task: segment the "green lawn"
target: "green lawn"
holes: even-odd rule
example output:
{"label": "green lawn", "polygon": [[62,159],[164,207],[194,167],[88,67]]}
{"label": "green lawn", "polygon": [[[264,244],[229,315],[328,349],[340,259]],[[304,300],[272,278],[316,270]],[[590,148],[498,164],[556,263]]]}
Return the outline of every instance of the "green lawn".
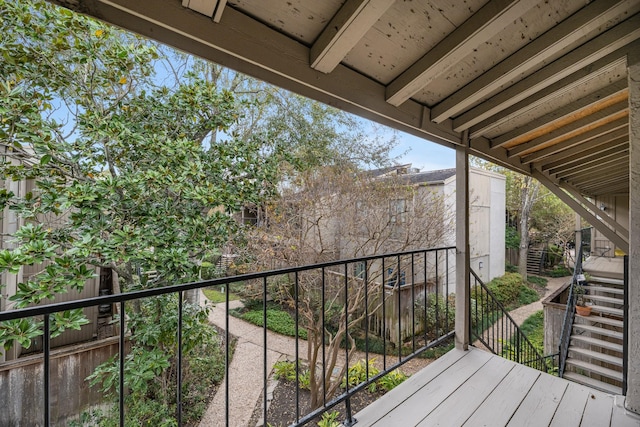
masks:
{"label": "green lawn", "polygon": [[[216,303],[225,302],[225,297],[226,299],[225,293],[218,290],[212,289],[204,289],[203,292],[205,295],[211,302]],[[230,291],[229,296],[229,300],[231,301],[240,299],[240,296]]]}

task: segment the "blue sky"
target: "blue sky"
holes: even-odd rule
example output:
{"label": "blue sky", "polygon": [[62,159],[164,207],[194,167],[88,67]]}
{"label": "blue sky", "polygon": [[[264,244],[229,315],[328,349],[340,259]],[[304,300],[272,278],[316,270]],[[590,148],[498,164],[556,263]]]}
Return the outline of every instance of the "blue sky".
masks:
{"label": "blue sky", "polygon": [[443,169],[451,168],[455,167],[455,150],[402,132],[398,132],[397,137],[398,141],[398,145],[392,152],[393,155],[403,155],[399,158],[400,163],[412,163],[413,167],[421,169],[423,171]]}

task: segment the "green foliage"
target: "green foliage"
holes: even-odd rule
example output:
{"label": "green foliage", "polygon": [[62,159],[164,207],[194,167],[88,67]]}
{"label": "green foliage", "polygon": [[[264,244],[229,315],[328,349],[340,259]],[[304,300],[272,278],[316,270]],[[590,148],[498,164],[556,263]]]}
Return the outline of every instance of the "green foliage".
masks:
{"label": "green foliage", "polygon": [[[275,309],[271,308],[266,310],[267,322],[267,328],[272,331],[279,333],[283,335],[295,337],[295,321],[288,312],[281,309]],[[260,310],[251,310],[246,312],[241,315],[241,318],[257,326],[263,326],[263,312],[261,308]],[[307,330],[299,326],[298,336],[303,339],[307,339]]]}
{"label": "green foliage", "polygon": [[[140,313],[133,312],[129,320],[131,328],[139,332],[131,336],[131,349],[126,357],[124,366],[125,372],[124,382],[128,392],[126,396],[127,415],[132,423],[156,423],[160,425],[175,425],[175,412],[174,401],[176,390],[174,371],[177,354],[177,337],[175,333],[178,321],[177,306],[178,300],[176,295],[165,295],[143,300]],[[198,420],[204,411],[210,387],[214,384],[222,380],[224,372],[224,356],[215,331],[207,324],[207,311],[185,303],[183,310],[183,384],[184,420]],[[116,355],[111,360],[100,365],[88,378],[91,385],[98,387],[107,396],[116,399],[119,391],[119,362]],[[113,415],[105,414],[104,423]]]}
{"label": "green foliage", "polygon": [[[222,290],[215,289],[209,288],[207,289],[203,289],[203,292],[207,299],[213,303],[221,303],[226,302],[226,289],[224,293]],[[229,292],[229,301],[232,301],[240,299],[240,296],[232,292]]]}
{"label": "green foliage", "polygon": [[380,388],[386,392],[387,392],[398,386],[408,378],[408,375],[404,374],[398,369],[397,369],[390,372],[378,380],[377,383]]}
{"label": "green foliage", "polygon": [[277,379],[284,379],[290,381],[295,381],[296,375],[296,367],[295,362],[289,361],[279,361],[274,364],[273,370],[274,372],[274,377]]}
{"label": "green foliage", "polygon": [[508,249],[515,249],[519,248],[520,242],[520,236],[518,231],[515,227],[507,225],[505,231],[505,247]]}
{"label": "green foliage", "polygon": [[562,277],[571,276],[572,272],[568,269],[565,267],[561,265],[556,265],[553,270],[549,271],[547,274],[551,277]]}
{"label": "green foliage", "polygon": [[507,262],[505,265],[505,272],[510,273],[517,273],[518,271],[518,267],[517,265],[513,265]]}
{"label": "green foliage", "polygon": [[517,301],[519,306],[527,305],[532,303],[538,301],[540,298],[539,294],[533,289],[524,285],[521,285],[520,288]]}
{"label": "green foliage", "polygon": [[[359,361],[348,369],[348,375],[343,378],[340,386],[343,388],[347,388],[347,377],[349,388],[352,388],[374,376],[379,374],[380,372],[375,366],[375,359],[370,359],[368,363],[364,360]],[[367,389],[371,392],[376,391],[376,384],[372,383]],[[368,375],[366,374],[368,369]]]}
{"label": "green foliage", "polygon": [[323,413],[321,419],[318,423],[318,427],[338,427],[342,424],[338,421],[339,413],[338,411],[330,411],[332,412],[327,412]]}
{"label": "green foliage", "polygon": [[529,283],[542,287],[546,287],[549,280],[543,277],[528,275],[527,280]]}
{"label": "green foliage", "polygon": [[544,354],[544,311],[540,310],[532,315],[526,319],[520,327],[522,331],[527,337],[538,351],[539,353]]}

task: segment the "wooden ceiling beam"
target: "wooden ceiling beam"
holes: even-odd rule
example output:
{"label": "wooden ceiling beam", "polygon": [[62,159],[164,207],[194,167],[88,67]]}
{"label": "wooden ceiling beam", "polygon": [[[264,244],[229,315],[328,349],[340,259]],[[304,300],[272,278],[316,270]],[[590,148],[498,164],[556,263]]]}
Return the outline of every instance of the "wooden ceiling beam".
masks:
{"label": "wooden ceiling beam", "polygon": [[606,236],[610,240],[619,247],[627,252],[629,247],[628,236],[622,236],[612,229],[597,216],[589,210],[581,203],[564,190],[555,182],[543,173],[537,170],[533,170],[532,175],[533,176],[583,218]]}
{"label": "wooden ceiling beam", "polygon": [[396,0],[348,0],[331,20],[311,47],[310,54],[310,63],[312,68],[324,73],[330,73],[336,67],[395,1]]}
{"label": "wooden ceiling beam", "polygon": [[605,124],[622,118],[628,116],[628,101],[617,103],[589,116],[584,117],[558,129],[553,130],[546,134],[527,142],[513,147],[507,150],[510,157],[520,156],[528,154],[527,152],[534,151],[537,147],[549,145],[567,140],[576,136],[580,135]]}
{"label": "wooden ceiling beam", "polygon": [[211,61],[326,104],[445,146],[454,147],[461,144],[461,134],[453,131],[450,122],[435,124],[429,120],[430,112],[425,106],[410,100],[397,108],[385,102],[385,85],[342,65],[338,65],[330,75],[319,72],[309,67],[310,50],[307,46],[231,7],[226,8],[220,23],[212,24],[210,19],[183,7],[177,0],[87,0],[82,2],[82,12]]}
{"label": "wooden ceiling beam", "polygon": [[202,14],[212,18],[214,22],[219,23],[222,16],[222,14],[227,3],[227,0],[182,0],[182,4],[183,6]]}
{"label": "wooden ceiling beam", "polygon": [[[627,1],[617,1],[599,0],[591,3],[535,39],[456,92],[446,98],[432,108],[432,120],[437,123],[441,122],[450,117],[456,116],[520,77],[539,66],[540,61],[547,60],[583,38],[590,31],[597,29],[602,23],[622,14],[628,7]],[[471,135],[472,139],[479,135]]]}
{"label": "wooden ceiling beam", "polygon": [[585,85],[591,81],[596,79],[601,75],[626,64],[626,56],[630,50],[630,46],[625,46],[570,75],[501,111],[471,127],[469,132],[471,139],[482,135],[487,132],[537,108],[547,103],[555,100],[569,94],[581,85]]}
{"label": "wooden ceiling beam", "polygon": [[543,172],[547,172],[551,175],[565,174],[569,172],[577,169],[579,170],[589,165],[603,161],[610,158],[616,158],[620,159],[620,154],[628,155],[628,140],[625,138],[620,138],[618,143],[604,150],[600,148],[596,149],[588,150],[578,156],[574,157],[571,161],[565,160],[548,165],[542,168]]}
{"label": "wooden ceiling beam", "polygon": [[528,10],[534,6],[535,2],[524,0],[491,0],[481,8],[461,25],[448,35],[421,58],[396,78],[387,86],[386,95],[387,100],[391,105],[398,106],[406,101],[438,77],[444,74],[481,44],[489,40]]}
{"label": "wooden ceiling beam", "polygon": [[573,182],[577,188],[582,188],[577,183],[585,184],[591,182],[595,182],[613,176],[613,177],[628,173],[624,159],[613,158],[613,159],[604,160],[597,165],[588,165],[583,169],[578,171],[574,171],[557,177],[558,179]]}
{"label": "wooden ceiling beam", "polygon": [[622,118],[608,123],[604,125],[590,130],[586,132],[522,157],[522,162],[526,164],[530,163],[534,163],[534,167],[577,154],[583,150],[599,146],[607,143],[614,139],[628,135],[628,115]]}
{"label": "wooden ceiling beam", "polygon": [[584,67],[640,38],[640,14],[636,14],[563,56],[469,110],[453,120],[454,130],[461,131],[481,122],[490,117],[579,70]]}
{"label": "wooden ceiling beam", "polygon": [[516,145],[529,141],[546,134],[551,130],[555,130],[592,114],[612,105],[628,100],[628,96],[627,83],[626,79],[621,79],[612,84],[581,98],[576,101],[557,109],[497,137],[492,140],[492,147],[497,146],[503,146],[511,144]]}
{"label": "wooden ceiling beam", "polygon": [[[561,167],[571,167],[572,164],[579,164],[589,158],[589,156],[604,154],[607,150],[615,148],[623,149],[619,147],[628,147],[628,135],[622,135],[617,138],[610,139],[605,143],[601,143],[594,146],[592,141],[581,145],[573,148],[573,154],[560,156],[553,158],[549,158],[544,162],[539,162],[533,165],[544,172],[549,171],[550,174],[552,170]],[[565,154],[564,152],[560,154]]]}

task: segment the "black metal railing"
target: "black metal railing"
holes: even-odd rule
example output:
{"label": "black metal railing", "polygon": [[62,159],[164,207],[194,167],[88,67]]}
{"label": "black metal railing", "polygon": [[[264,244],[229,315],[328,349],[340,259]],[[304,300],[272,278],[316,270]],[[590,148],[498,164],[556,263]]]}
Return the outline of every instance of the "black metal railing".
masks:
{"label": "black metal railing", "polygon": [[[213,287],[222,291],[226,300],[213,310],[225,309],[224,328],[225,379],[223,384],[225,396],[224,425],[233,425],[234,414],[229,401],[243,396],[234,396],[234,378],[230,377],[233,332],[230,328],[230,288],[255,289],[264,325],[261,335],[262,355],[260,375],[252,380],[262,389],[262,415],[264,426],[269,424],[267,387],[273,363],[269,354],[271,346],[267,312],[274,299],[286,298],[295,323],[295,337],[290,340],[290,348],[283,350],[295,358],[296,368],[311,362],[303,357],[312,354],[308,349],[312,340],[299,338],[303,329],[312,334],[312,327],[317,325],[322,332],[316,362],[317,382],[320,386],[321,402],[314,408],[306,409],[300,387],[296,387],[295,410],[289,425],[301,426],[319,418],[323,413],[344,403],[345,426],[356,423],[351,410],[351,398],[384,376],[425,351],[444,342],[454,335],[454,306],[450,296],[449,283],[454,281],[449,275],[450,257],[455,255],[455,247],[438,248],[380,255],[242,275],[53,304],[10,311],[0,312],[0,322],[34,317],[44,321],[42,364],[43,380],[41,418],[45,426],[57,423],[52,417],[51,400],[60,390],[52,390],[51,375],[51,356],[49,328],[51,316],[64,311],[114,304],[118,306],[119,319],[126,319],[138,303],[144,299],[173,294],[178,296],[176,335],[178,343],[176,385],[176,424],[183,425],[182,372],[189,368],[183,361],[183,311],[187,303],[183,298],[184,292]],[[125,360],[133,356],[127,352],[128,323],[115,320],[119,325],[119,381],[117,409],[120,426],[124,426],[126,413]],[[366,366],[381,358],[379,373],[373,375],[368,369],[364,381],[356,385],[350,385],[349,368],[354,363],[353,344],[363,340],[360,350]],[[343,343],[339,348],[339,362],[334,364],[328,352],[336,335],[341,330]],[[346,377],[345,386],[330,396],[330,381],[340,381]],[[296,384],[300,385],[301,378],[299,369],[296,374]],[[374,353],[381,343],[382,355]],[[335,372],[339,372],[338,379],[331,379]],[[320,323],[312,326],[312,320]]]}
{"label": "black metal railing", "polygon": [[575,289],[579,281],[582,277],[583,247],[581,244],[577,249],[576,257],[574,265],[574,271],[569,289],[563,322],[559,345],[558,370],[558,376],[562,378],[563,377],[566,365],[566,361],[568,356],[572,330],[575,317],[575,312],[577,297]]}
{"label": "black metal railing", "polygon": [[552,365],[549,361],[550,357],[544,357],[530,341],[504,307],[491,291],[473,270],[470,270],[471,290],[470,294],[471,302],[470,306],[471,314],[471,336],[472,342],[477,341],[488,350],[497,355],[527,366],[546,372],[550,370]]}
{"label": "black metal railing", "polygon": [[623,369],[622,394],[626,397],[628,382],[628,346],[629,328],[628,324],[629,320],[629,298],[628,294],[629,290],[629,256],[625,254],[624,259],[623,284],[623,299],[624,303],[623,310]]}

